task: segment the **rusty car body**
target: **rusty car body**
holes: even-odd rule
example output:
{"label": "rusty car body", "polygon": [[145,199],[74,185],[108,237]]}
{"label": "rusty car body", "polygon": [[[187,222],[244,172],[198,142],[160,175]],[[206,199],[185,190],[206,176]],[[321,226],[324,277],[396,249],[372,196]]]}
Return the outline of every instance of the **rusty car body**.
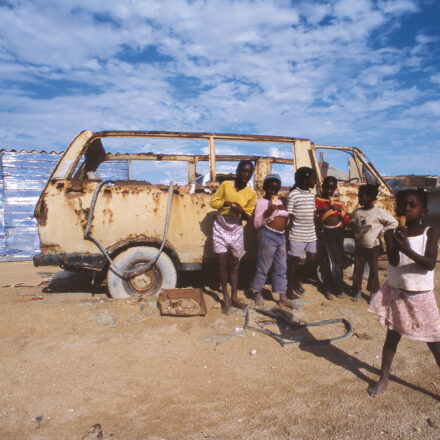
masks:
{"label": "rusty car body", "polygon": [[[255,163],[253,187],[261,198],[264,177],[280,164],[287,167],[291,176],[300,166],[310,166],[316,170],[318,179],[318,194],[323,179],[331,170],[323,155],[331,151],[338,151],[347,157],[348,171],[338,183],[339,199],[350,212],[357,206],[358,185],[367,182],[378,183],[380,187],[378,205],[393,212],[394,199],[391,189],[362,152],[356,148],[314,144],[310,140],[291,137],[205,133],[136,131],[83,131],[72,142],[53,171],[37,203],[34,214],[37,219],[42,252],[34,257],[34,265],[58,265],[70,270],[93,271],[99,280],[107,279],[110,296],[119,298],[135,294],[156,293],[162,288],[175,288],[178,271],[197,270],[214,259],[210,238],[212,224],[216,214],[210,206],[210,198],[222,179],[216,168],[223,162],[237,162],[246,158]],[[179,185],[153,184],[146,180],[100,181],[97,175],[101,164],[114,161],[185,162],[187,169],[187,181]],[[111,138],[136,139],[186,140],[203,141],[207,146],[207,154],[173,154],[166,145],[156,154],[149,152],[121,153],[107,152],[102,143]],[[224,141],[238,145],[244,142],[281,145],[292,152],[291,158],[257,155],[216,155],[216,147]],[[246,233],[246,248],[250,257],[255,243],[254,231],[249,223]],[[197,168],[203,163],[207,166],[209,177],[206,182],[201,181]],[[289,187],[282,187],[282,194],[287,195]]]}

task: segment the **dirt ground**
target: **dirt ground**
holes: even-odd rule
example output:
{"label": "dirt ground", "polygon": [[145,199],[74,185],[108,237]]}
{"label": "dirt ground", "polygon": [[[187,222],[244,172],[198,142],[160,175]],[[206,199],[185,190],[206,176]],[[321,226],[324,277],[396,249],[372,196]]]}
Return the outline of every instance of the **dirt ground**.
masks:
{"label": "dirt ground", "polygon": [[[362,439],[440,439],[440,372],[426,344],[402,339],[395,361],[393,381],[384,395],[372,399],[367,393],[367,385],[378,378],[381,352],[385,331],[374,315],[367,313],[366,298],[354,304],[349,298],[326,301],[314,286],[306,284],[307,294],[295,316],[309,322],[324,319],[345,318],[353,324],[353,336],[330,345],[302,344],[284,348],[268,335],[243,329],[245,316],[237,310],[227,317],[221,314],[215,291],[206,288],[205,300],[209,313],[204,317],[178,318],[160,316],[154,301],[109,300],[103,291],[96,293],[84,280],[50,268],[34,268],[31,262],[0,263],[1,286],[16,283],[36,283],[58,272],[49,292],[42,292],[43,286],[12,286],[0,288],[0,439],[84,439],[94,424],[101,424],[104,439],[134,440],[139,439]],[[316,329],[306,337],[310,340],[343,333],[343,327],[335,325]],[[182,284],[203,287],[204,283],[197,274]],[[268,298],[266,305],[275,305]],[[385,274],[383,261],[381,275]]]}

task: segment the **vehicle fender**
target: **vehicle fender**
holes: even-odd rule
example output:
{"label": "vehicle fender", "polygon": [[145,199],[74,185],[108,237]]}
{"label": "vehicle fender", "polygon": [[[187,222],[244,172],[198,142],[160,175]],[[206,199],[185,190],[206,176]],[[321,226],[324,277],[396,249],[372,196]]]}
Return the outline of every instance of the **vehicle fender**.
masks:
{"label": "vehicle fender", "polygon": [[[147,237],[141,236],[143,237],[130,237],[119,241],[106,249],[110,257],[113,259],[122,252],[131,247],[138,246],[150,246],[155,247],[159,250],[162,241],[153,238]],[[170,257],[177,269],[179,269],[181,263],[176,250],[168,241],[165,241],[165,245],[163,251]]]}

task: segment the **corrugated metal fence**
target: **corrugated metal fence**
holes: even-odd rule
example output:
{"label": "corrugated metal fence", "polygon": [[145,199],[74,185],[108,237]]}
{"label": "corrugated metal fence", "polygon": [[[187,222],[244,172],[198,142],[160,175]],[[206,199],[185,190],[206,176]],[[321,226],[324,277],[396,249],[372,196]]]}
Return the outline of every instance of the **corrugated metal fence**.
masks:
{"label": "corrugated metal fence", "polygon": [[[39,252],[40,246],[37,228],[37,223],[33,216],[35,205],[53,169],[63,153],[50,152],[20,151],[22,152],[0,150],[0,261],[7,261],[30,260],[35,254]],[[113,163],[103,163],[99,169],[99,175],[103,180],[110,179],[121,180],[128,179],[128,162],[115,162]]]}

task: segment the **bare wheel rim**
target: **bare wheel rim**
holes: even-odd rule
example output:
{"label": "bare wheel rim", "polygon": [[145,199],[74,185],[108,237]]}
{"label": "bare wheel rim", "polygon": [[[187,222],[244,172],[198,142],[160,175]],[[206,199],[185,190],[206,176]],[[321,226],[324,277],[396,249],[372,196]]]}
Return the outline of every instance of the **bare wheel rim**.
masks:
{"label": "bare wheel rim", "polygon": [[[131,276],[127,277],[127,279],[123,281],[124,286],[127,292],[131,294],[152,294],[157,293],[162,283],[163,279],[162,274],[158,266],[156,264],[154,267],[140,274],[135,276]],[[137,270],[149,263],[149,261],[138,261],[126,268],[126,270]]]}

